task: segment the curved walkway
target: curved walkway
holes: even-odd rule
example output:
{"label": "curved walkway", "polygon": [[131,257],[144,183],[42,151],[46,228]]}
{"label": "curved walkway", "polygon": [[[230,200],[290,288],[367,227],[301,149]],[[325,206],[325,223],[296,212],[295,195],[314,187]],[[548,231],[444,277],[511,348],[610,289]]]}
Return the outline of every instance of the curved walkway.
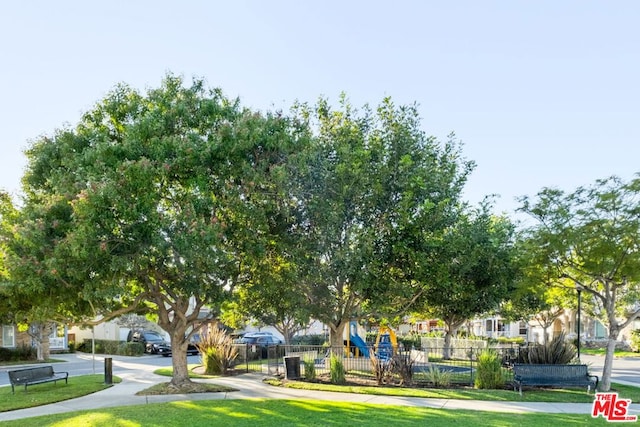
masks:
{"label": "curved walkway", "polygon": [[[590,414],[592,405],[588,403],[549,403],[478,401],[446,399],[435,399],[369,395],[348,393],[299,390],[271,386],[262,382],[264,375],[253,373],[230,377],[224,377],[195,381],[211,382],[236,388],[239,391],[223,393],[204,393],[179,395],[135,396],[137,392],[145,389],[154,384],[167,381],[166,377],[159,376],[150,372],[138,371],[117,375],[122,378],[122,382],[100,392],[74,399],[38,407],[0,413],[0,421],[12,420],[36,416],[120,406],[158,403],[174,401],[191,400],[246,399],[258,398],[273,399],[304,399],[412,406],[455,410],[459,409],[518,413],[529,412]],[[630,414],[640,414],[640,404],[632,404]]]}

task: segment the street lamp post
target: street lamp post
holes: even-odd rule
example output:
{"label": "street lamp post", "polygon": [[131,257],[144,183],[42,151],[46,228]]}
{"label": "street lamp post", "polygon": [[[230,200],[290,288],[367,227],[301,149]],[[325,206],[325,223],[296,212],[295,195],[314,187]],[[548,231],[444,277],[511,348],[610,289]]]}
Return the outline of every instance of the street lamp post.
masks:
{"label": "street lamp post", "polygon": [[577,353],[578,361],[580,361],[580,352],[581,330],[581,297],[582,287],[580,286],[576,286],[576,290],[578,295],[577,318],[577,328],[576,326],[577,334]]}

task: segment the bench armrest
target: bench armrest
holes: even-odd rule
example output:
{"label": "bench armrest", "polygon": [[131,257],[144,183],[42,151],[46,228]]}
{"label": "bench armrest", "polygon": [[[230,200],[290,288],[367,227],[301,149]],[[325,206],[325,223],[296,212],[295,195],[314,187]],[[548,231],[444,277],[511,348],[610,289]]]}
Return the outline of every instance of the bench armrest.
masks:
{"label": "bench armrest", "polygon": [[594,392],[598,390],[597,389],[599,381],[599,377],[595,375],[592,375],[588,374],[588,377],[593,380],[595,380]]}

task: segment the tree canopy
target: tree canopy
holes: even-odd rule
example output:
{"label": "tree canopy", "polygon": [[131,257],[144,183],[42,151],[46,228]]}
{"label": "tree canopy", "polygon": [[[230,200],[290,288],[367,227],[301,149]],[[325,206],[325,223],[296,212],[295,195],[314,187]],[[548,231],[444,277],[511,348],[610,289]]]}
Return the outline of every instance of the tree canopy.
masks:
{"label": "tree canopy", "polygon": [[554,270],[552,277],[559,279],[552,285],[573,289],[579,288],[585,297],[590,297],[596,305],[594,313],[608,328],[608,343],[602,379],[602,390],[609,390],[614,349],[621,330],[640,316],[638,302],[640,295],[640,179],[636,178],[624,183],[618,176],[596,181],[592,186],[580,187],[568,195],[558,189],[544,188],[534,200],[525,197],[522,201],[522,210],[532,216],[537,222],[528,231],[531,245],[537,247],[540,256],[537,260],[546,270]]}
{"label": "tree canopy", "polygon": [[195,80],[187,88],[181,78],[168,75],[160,87],[143,94],[123,85],[117,87],[84,116],[76,128],[59,130],[54,136],[37,139],[27,152],[29,164],[24,180],[25,202],[17,221],[20,238],[13,239],[14,279],[22,284],[33,280],[46,291],[63,290],[68,301],[76,301],[67,313],[85,320],[101,315],[103,320],[128,311],[145,307],[157,317],[159,325],[170,334],[173,348],[174,386],[179,387],[189,382],[185,356],[189,334],[216,313],[203,316],[203,306],[216,307],[236,285],[246,278],[245,261],[263,252],[262,237],[268,234],[269,205],[263,196],[279,178],[279,169],[295,146],[296,128],[277,114],[260,114],[241,108],[236,100],[226,99],[220,91],[207,89],[202,81]]}

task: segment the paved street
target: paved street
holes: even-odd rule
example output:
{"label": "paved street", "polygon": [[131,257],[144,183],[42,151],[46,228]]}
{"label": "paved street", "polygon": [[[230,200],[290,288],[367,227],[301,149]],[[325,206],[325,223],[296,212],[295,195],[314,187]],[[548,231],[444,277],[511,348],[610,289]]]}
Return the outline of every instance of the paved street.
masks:
{"label": "paved street", "polygon": [[[53,355],[53,358],[66,361],[59,363],[53,363],[54,371],[66,371],[71,376],[85,375],[94,373],[99,374],[104,374],[104,355],[96,355],[95,358],[90,354],[80,353],[72,354],[59,354]],[[106,356],[112,358],[113,362],[113,374],[120,376],[139,371],[152,372],[159,367],[171,365],[171,358],[154,355],[145,355],[140,357],[116,356]],[[0,386],[5,385],[9,385],[9,381],[7,373],[8,370],[17,369],[15,365],[10,366],[0,366]],[[188,363],[196,363],[200,360],[199,356],[188,356]]]}

